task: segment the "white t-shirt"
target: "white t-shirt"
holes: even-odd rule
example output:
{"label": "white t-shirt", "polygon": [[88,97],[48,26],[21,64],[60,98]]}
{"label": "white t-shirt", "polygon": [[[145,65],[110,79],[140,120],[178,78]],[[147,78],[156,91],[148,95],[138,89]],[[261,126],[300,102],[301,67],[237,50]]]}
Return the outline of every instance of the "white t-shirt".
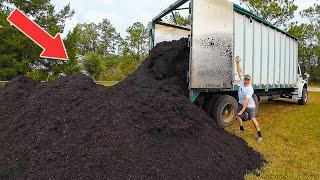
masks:
{"label": "white t-shirt", "polygon": [[244,86],[243,77],[242,77],[240,82],[240,86],[238,91],[239,103],[243,105],[243,103],[245,99],[249,99],[248,108],[255,108],[255,103],[252,97],[254,93],[253,87],[250,85],[246,87]]}

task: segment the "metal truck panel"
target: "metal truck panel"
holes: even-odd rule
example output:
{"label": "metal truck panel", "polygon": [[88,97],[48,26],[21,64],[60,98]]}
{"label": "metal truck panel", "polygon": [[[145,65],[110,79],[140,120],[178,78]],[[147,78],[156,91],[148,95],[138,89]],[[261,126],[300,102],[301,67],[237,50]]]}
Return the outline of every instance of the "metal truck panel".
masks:
{"label": "metal truck panel", "polygon": [[245,15],[266,26],[276,30],[287,36],[292,38],[296,40],[298,39],[296,38],[288,33],[289,32],[284,31],[273,25],[269,22],[265,20],[253,13],[248,10],[247,10],[236,4],[234,4],[234,11],[240,14]]}
{"label": "metal truck panel", "polygon": [[285,85],[289,84],[290,80],[289,82],[290,76],[290,68],[289,70],[290,64],[290,55],[289,51],[290,53],[289,49],[290,45],[289,38],[287,37],[285,37],[285,46],[286,44],[285,48],[286,46],[285,53],[285,61],[286,61],[284,69],[285,73]]}
{"label": "metal truck panel", "polygon": [[260,59],[258,59],[258,61],[260,60],[261,62],[261,67],[260,71],[261,75],[261,80],[259,85],[263,85],[267,84],[267,80],[268,64],[268,27],[264,26],[262,26],[261,37],[262,35],[262,42],[261,40],[262,47],[262,51]]}
{"label": "metal truck panel", "polygon": [[280,85],[283,84],[285,84],[285,69],[284,71],[285,65],[285,36],[282,36],[280,35],[280,61],[281,62],[280,65]]}
{"label": "metal truck panel", "polygon": [[289,84],[293,84],[293,62],[294,64],[293,57],[293,52],[292,54],[293,50],[293,42],[291,38],[289,38],[289,45],[290,43],[289,48],[289,58],[290,56],[289,60],[290,64],[289,71],[289,77],[288,75],[289,79]]}
{"label": "metal truck panel", "polygon": [[233,72],[233,18],[233,4],[223,0],[194,0],[192,6],[192,43],[190,69],[190,88],[198,88],[202,89],[211,88],[232,88]]}
{"label": "metal truck panel", "polygon": [[[234,33],[234,49],[235,55],[242,57],[244,57],[244,37],[244,26],[245,16],[237,13],[235,13],[235,17],[234,28],[237,33]],[[237,71],[236,66],[234,66],[234,70],[235,80],[238,81],[240,80],[237,74]],[[241,67],[243,67],[243,61],[240,62]]]}
{"label": "metal truck panel", "polygon": [[294,39],[290,39],[292,40],[292,47],[293,45],[292,50],[293,63],[292,72],[292,80],[293,78],[292,84],[296,84],[296,79],[297,81],[296,76],[296,68],[297,70],[296,66],[297,68],[295,53],[296,48],[295,45],[295,41]]}
{"label": "metal truck panel", "polygon": [[268,79],[267,84],[269,85],[273,85],[274,83],[274,75],[275,63],[274,58],[275,54],[274,45],[274,41],[275,31],[273,29],[269,28],[269,33],[268,40],[269,44],[268,51],[269,51],[268,56]]}
{"label": "metal truck panel", "polygon": [[293,53],[292,51],[293,55],[294,63],[294,67],[292,68],[293,72],[293,84],[296,84],[297,80],[297,75],[298,73],[297,71],[298,67],[297,69],[298,65],[298,58],[297,54],[298,52],[298,48],[297,43],[295,39],[292,39],[293,43]]}
{"label": "metal truck panel", "polygon": [[294,58],[296,68],[295,66],[294,70],[294,80],[297,81],[298,77],[298,42],[294,40],[295,41],[294,44]]}
{"label": "metal truck panel", "polygon": [[[297,40],[263,23],[242,14],[235,12],[234,19],[234,48],[235,56],[240,56],[244,64],[240,64],[243,68],[244,74],[248,74],[252,75],[253,80],[252,82],[254,87],[264,88],[281,86],[282,87],[292,87],[296,84],[297,72],[297,50],[296,46]],[[236,72],[236,68],[234,68],[234,80],[239,81]]]}
{"label": "metal truck panel", "polygon": [[289,64],[288,51],[288,44],[287,37],[284,36],[283,39],[284,47],[284,51],[282,52],[284,55],[284,66],[281,68],[283,68],[283,72],[281,73],[284,73],[284,83],[283,83],[284,85],[288,83],[288,70],[287,68]]}
{"label": "metal truck panel", "polygon": [[294,54],[295,48],[295,43],[294,39],[290,38],[291,40],[292,47],[291,52],[291,56],[293,60],[292,59],[291,74],[292,78],[291,79],[291,83],[289,84],[296,84],[295,71],[295,70],[297,66],[295,63],[295,52]]}
{"label": "metal truck panel", "polygon": [[245,18],[244,28],[245,30],[244,38],[245,36],[244,43],[244,56],[242,59],[244,62],[244,66],[242,67],[245,74],[248,74],[252,75],[253,73],[253,52],[254,48],[253,43],[254,42],[253,33],[254,32],[252,20],[248,19],[250,18]]}
{"label": "metal truck panel", "polygon": [[260,84],[261,82],[261,75],[260,71],[261,65],[261,61],[258,60],[261,58],[262,49],[261,38],[262,40],[261,33],[262,26],[261,24],[257,22],[253,22],[254,24],[254,50],[253,55],[254,53],[254,59],[253,63],[254,67],[253,66],[254,71],[253,75],[253,79],[252,83],[255,84]]}
{"label": "metal truck panel", "polygon": [[274,72],[275,74],[274,79],[275,79],[274,83],[276,86],[280,85],[280,62],[281,64],[280,59],[281,59],[280,56],[280,36],[281,36],[280,32],[276,31],[275,34],[274,48],[275,50],[275,67]]}
{"label": "metal truck panel", "polygon": [[182,29],[177,28],[168,26],[169,25],[155,24],[154,39],[154,46],[160,42],[176,40],[178,40],[182,38],[188,38],[188,37],[190,34],[190,30]]}
{"label": "metal truck panel", "polygon": [[298,53],[298,48],[297,43],[295,39],[291,39],[293,40],[293,56],[294,62],[293,73],[293,77],[294,81],[293,84],[296,84],[297,80],[297,78],[298,70],[297,72],[298,66],[298,55],[297,57]]}
{"label": "metal truck panel", "polygon": [[290,38],[287,37],[287,64],[288,62],[287,67],[288,65],[287,70],[287,84],[291,84],[291,78],[292,80],[291,73],[291,69],[293,62],[292,63],[291,50],[291,43]]}

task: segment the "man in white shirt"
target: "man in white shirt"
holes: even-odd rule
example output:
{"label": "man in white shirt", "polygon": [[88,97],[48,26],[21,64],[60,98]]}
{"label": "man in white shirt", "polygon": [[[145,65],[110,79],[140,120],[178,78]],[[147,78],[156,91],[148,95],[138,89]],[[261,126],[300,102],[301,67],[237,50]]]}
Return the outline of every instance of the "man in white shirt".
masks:
{"label": "man in white shirt", "polygon": [[243,123],[242,118],[244,118],[244,114],[246,113],[248,114],[248,118],[251,119],[257,131],[258,135],[257,141],[260,143],[262,142],[262,136],[260,128],[257,120],[256,117],[255,103],[252,97],[254,93],[253,87],[251,85],[251,76],[246,74],[243,78],[243,72],[239,64],[241,60],[239,56],[238,55],[235,59],[237,70],[240,80],[240,86],[238,92],[239,101],[237,113],[237,117],[236,117],[240,127],[240,130],[236,132],[239,133],[243,133],[244,131]]}

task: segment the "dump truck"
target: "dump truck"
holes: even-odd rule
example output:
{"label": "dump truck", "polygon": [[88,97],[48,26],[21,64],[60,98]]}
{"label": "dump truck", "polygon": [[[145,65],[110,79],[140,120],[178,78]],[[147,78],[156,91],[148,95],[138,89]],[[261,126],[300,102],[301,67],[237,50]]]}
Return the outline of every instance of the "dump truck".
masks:
{"label": "dump truck", "polygon": [[[221,127],[227,127],[233,125],[236,121],[236,112],[238,105],[237,99],[240,80],[237,73],[234,60],[235,56],[240,56],[242,60],[240,64],[245,74],[250,74],[252,77],[252,86],[255,92],[253,98],[256,104],[257,114],[260,97],[265,96],[270,99],[287,98],[296,100],[301,105],[307,104],[308,99],[308,95],[307,91],[308,85],[303,73],[298,62],[298,42],[296,38],[249,11],[234,3],[224,0],[178,0],[154,18],[150,24],[150,49],[160,42],[167,41],[178,40],[182,38],[189,38],[190,55],[189,62],[189,70],[187,74],[190,94],[190,100],[204,109],[212,118],[218,122]],[[190,21],[188,24],[182,25],[177,24],[174,11],[187,11]],[[165,21],[166,15],[170,15],[174,18],[174,23]]]}

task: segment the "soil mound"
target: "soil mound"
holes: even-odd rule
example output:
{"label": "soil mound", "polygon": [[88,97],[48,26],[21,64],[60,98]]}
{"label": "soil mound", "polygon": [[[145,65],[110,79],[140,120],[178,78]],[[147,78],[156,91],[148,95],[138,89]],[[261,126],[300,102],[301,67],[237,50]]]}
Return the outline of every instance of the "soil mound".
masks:
{"label": "soil mound", "polygon": [[160,43],[151,51],[150,55],[130,77],[115,86],[107,88],[96,84],[87,76],[80,74],[64,77],[57,81],[46,83],[38,83],[24,77],[19,77],[11,81],[4,89],[0,90],[0,179],[152,179],[243,179],[245,174],[261,167],[265,161],[262,156],[247,145],[244,141],[220,128],[200,109],[189,101],[187,97],[187,78],[189,49],[187,45],[187,38],[177,41]]}

